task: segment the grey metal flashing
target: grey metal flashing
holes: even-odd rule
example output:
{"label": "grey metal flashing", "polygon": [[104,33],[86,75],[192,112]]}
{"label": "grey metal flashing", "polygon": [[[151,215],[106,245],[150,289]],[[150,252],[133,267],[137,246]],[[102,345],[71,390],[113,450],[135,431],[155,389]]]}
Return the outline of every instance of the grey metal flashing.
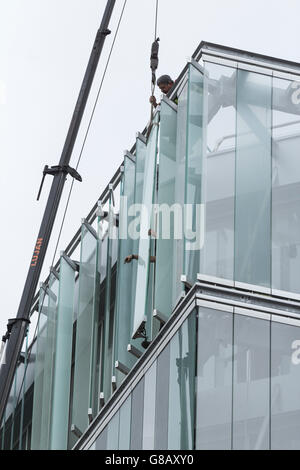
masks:
{"label": "grey metal flashing", "polygon": [[234,313],[238,315],[246,316],[256,318],[270,321],[271,319],[271,313],[259,312],[255,310],[254,310],[238,307],[234,307]]}
{"label": "grey metal flashing", "polygon": [[136,134],[136,138],[140,140],[145,144],[147,143],[147,141],[145,135],[139,132]]}
{"label": "grey metal flashing", "polygon": [[198,281],[197,286],[198,286],[197,295],[198,298],[207,299],[213,299],[215,302],[228,304],[251,309],[261,310],[270,313],[274,313],[287,316],[288,317],[293,317],[300,318],[300,302],[281,298],[276,298],[272,296],[251,291],[244,291],[228,287],[229,286],[214,285]]}
{"label": "grey metal flashing", "polygon": [[266,294],[271,294],[271,288],[266,287],[257,285],[254,285],[242,282],[236,281],[235,282],[235,288],[253,292],[256,292]]}
{"label": "grey metal flashing", "polygon": [[78,265],[72,260],[68,257],[64,251],[63,250],[60,254],[61,258],[63,258],[76,273],[78,270]]}
{"label": "grey metal flashing", "polygon": [[173,109],[173,110],[177,112],[178,110],[178,106],[170,99],[166,96],[163,96],[162,101],[163,102]]}
{"label": "grey metal flashing", "polygon": [[168,320],[168,317],[166,316],[158,310],[156,309],[154,309],[153,312],[153,317],[157,319],[161,324],[165,324]]}
{"label": "grey metal flashing", "polygon": [[189,64],[196,68],[198,71],[204,75],[205,73],[205,68],[200,64],[192,58],[191,59],[189,62]]}
{"label": "grey metal flashing", "polygon": [[247,62],[254,61],[258,63],[267,62],[272,65],[273,68],[282,68],[285,70],[289,69],[293,69],[300,73],[300,63],[292,61],[265,55],[260,54],[248,51],[230,47],[208,42],[202,41],[198,47],[193,55],[193,57],[196,61],[200,59],[203,53],[217,54],[220,56],[225,55],[228,57],[238,57],[238,62]]}
{"label": "grey metal flashing", "polygon": [[59,282],[60,277],[58,272],[55,268],[51,267],[50,268],[50,274],[52,274]]}
{"label": "grey metal flashing", "polygon": [[199,272],[197,275],[197,280],[201,282],[203,281],[209,283],[216,285],[234,287],[234,281],[229,279],[225,279],[213,276],[201,274]]}
{"label": "grey metal flashing", "polygon": [[98,239],[98,235],[94,228],[84,219],[82,219],[82,223],[89,232],[97,239]]}
{"label": "grey metal flashing", "polygon": [[124,153],[124,158],[126,157],[130,159],[133,163],[136,163],[136,159],[135,155],[131,154],[128,150],[125,150]]}

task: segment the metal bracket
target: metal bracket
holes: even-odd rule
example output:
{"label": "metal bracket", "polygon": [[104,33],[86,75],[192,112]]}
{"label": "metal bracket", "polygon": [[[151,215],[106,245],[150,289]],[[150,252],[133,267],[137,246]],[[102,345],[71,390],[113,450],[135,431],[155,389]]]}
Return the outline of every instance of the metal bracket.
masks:
{"label": "metal bracket", "polygon": [[82,182],[82,178],[76,170],[68,165],[59,165],[50,167],[46,164],[43,171],[43,175],[38,194],[37,198],[38,202],[39,200],[44,182],[46,175],[50,175],[55,176],[60,173],[69,174],[70,174],[70,176],[78,181]]}
{"label": "metal bracket", "polygon": [[93,415],[92,408],[89,408],[88,411],[88,418],[90,424],[93,420]]}
{"label": "metal bracket", "polygon": [[78,427],[74,424],[72,424],[71,427],[71,431],[76,437],[80,438],[83,434]]}
{"label": "metal bracket", "polygon": [[117,383],[116,376],[112,376],[112,389],[114,393],[117,388]]}
{"label": "metal bracket", "polygon": [[115,364],[115,368],[121,372],[125,375],[127,375],[130,371],[130,369],[119,361],[116,361]]}
{"label": "metal bracket", "polygon": [[168,320],[168,318],[158,310],[156,309],[154,309],[153,312],[153,317],[157,319],[161,324],[165,324]]}
{"label": "metal bracket", "polygon": [[141,351],[131,344],[128,344],[127,349],[127,351],[137,358],[140,358],[141,357],[143,353]]}
{"label": "metal bracket", "polygon": [[99,403],[101,409],[103,407],[105,403],[104,394],[103,392],[100,392],[99,399]]}

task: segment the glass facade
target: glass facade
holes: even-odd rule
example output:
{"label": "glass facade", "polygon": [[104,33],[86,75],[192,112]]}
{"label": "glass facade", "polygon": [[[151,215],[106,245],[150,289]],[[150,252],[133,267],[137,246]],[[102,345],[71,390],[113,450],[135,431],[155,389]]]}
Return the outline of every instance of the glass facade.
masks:
{"label": "glass facade", "polygon": [[[32,324],[21,355],[0,431],[1,449],[64,449],[76,447],[114,450],[267,449],[300,449],[299,409],[300,325],[300,254],[298,143],[300,136],[300,67],[248,54],[205,45],[201,51],[202,62],[190,61],[170,97],[163,97],[148,131],[138,135],[133,150],[125,153],[120,169],[102,195],[96,209],[84,220],[73,248],[61,254],[60,260],[40,290],[40,297],[32,311]],[[97,426],[98,433],[93,442],[89,441],[89,430]]]}

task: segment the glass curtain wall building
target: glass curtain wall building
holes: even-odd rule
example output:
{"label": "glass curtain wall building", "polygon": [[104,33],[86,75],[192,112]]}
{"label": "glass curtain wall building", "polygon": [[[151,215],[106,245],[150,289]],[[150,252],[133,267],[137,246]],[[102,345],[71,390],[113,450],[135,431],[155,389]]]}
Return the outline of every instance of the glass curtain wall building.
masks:
{"label": "glass curtain wall building", "polygon": [[184,69],[170,94],[163,97],[148,129],[138,134],[133,149],[124,153],[122,164],[40,288],[32,306],[31,324],[24,344],[0,431],[1,449],[62,449],[119,450],[300,449],[300,166],[298,159],[300,144],[300,64],[202,42]]}

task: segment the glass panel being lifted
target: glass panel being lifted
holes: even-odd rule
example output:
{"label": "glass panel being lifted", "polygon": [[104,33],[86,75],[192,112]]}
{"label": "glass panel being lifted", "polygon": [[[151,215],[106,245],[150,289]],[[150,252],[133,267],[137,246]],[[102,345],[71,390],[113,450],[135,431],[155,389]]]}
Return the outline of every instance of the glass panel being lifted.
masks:
{"label": "glass panel being lifted", "polygon": [[146,307],[148,288],[150,253],[150,237],[149,230],[153,229],[153,224],[151,228],[151,222],[153,222],[153,204],[154,188],[156,164],[159,117],[159,113],[156,113],[154,120],[152,129],[147,142],[147,151],[145,165],[144,180],[148,184],[144,184],[140,228],[140,234],[138,258],[138,263],[136,287],[136,293],[134,311],[134,322],[132,336],[134,338],[140,336],[144,330],[146,321]]}
{"label": "glass panel being lifted", "polygon": [[81,253],[79,277],[79,293],[78,312],[76,334],[75,361],[73,398],[72,423],[73,428],[77,434],[85,431],[89,423],[89,412],[92,407],[92,413],[97,412],[97,397],[95,397],[93,385],[95,376],[95,372],[93,368],[95,364],[94,355],[94,346],[97,340],[96,335],[98,331],[99,298],[99,278],[97,262],[98,262],[98,240],[97,233],[89,226],[84,222],[82,226],[81,243]]}
{"label": "glass panel being lifted", "polygon": [[[157,313],[166,317],[170,317],[173,307],[172,300],[173,296],[172,293],[173,285],[171,273],[173,272],[174,223],[174,219],[171,214],[171,209],[174,203],[175,193],[176,148],[177,124],[177,110],[175,104],[163,100],[161,104],[160,131],[160,144],[158,186],[158,197],[157,201],[159,208],[159,212],[157,216],[156,236],[157,234],[156,247],[155,280],[155,289],[154,306]],[[173,214],[175,218],[176,210]]]}

